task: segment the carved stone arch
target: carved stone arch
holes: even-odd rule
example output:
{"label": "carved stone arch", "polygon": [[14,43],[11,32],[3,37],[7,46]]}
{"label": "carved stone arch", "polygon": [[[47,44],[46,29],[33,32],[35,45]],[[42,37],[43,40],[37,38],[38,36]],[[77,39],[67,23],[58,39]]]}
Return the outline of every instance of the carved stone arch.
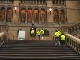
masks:
{"label": "carved stone arch", "polygon": [[35,8],[31,6],[27,6],[27,11],[29,7],[30,9],[31,7],[32,11],[33,13],[33,8]]}
{"label": "carved stone arch", "polygon": [[40,19],[41,23],[45,23],[46,21],[46,8],[42,6],[41,8],[40,6]]}
{"label": "carved stone arch", "polygon": [[74,25],[74,30],[77,31],[77,27],[78,26]]}
{"label": "carved stone arch", "polygon": [[77,23],[76,25],[73,25],[74,29],[74,31],[77,31],[78,29]]}
{"label": "carved stone arch", "polygon": [[0,22],[5,22],[6,18],[6,6],[5,5],[1,5],[0,8]]}
{"label": "carved stone arch", "polygon": [[20,5],[20,10],[23,8],[27,9],[26,8],[25,4],[24,6],[23,4],[21,7]]}
{"label": "carved stone arch", "polygon": [[[45,13],[47,16],[47,8],[44,6],[42,6],[40,7],[45,9]],[[47,19],[46,18],[46,20],[47,20]]]}
{"label": "carved stone arch", "polygon": [[33,10],[37,9],[39,12],[40,7],[39,6],[35,6],[33,9]]}
{"label": "carved stone arch", "polygon": [[78,30],[80,30],[80,23],[78,23]]}
{"label": "carved stone arch", "polygon": [[33,20],[35,21],[32,22],[37,23],[39,24],[39,8],[40,7],[36,6],[34,7],[33,18],[34,16]]}
{"label": "carved stone arch", "polygon": [[33,11],[34,7],[30,6],[27,6],[27,10],[30,8],[32,10],[32,14],[33,16]]}
{"label": "carved stone arch", "polygon": [[47,11],[46,8],[47,7],[42,6],[41,5],[40,10],[42,9],[46,11]]}
{"label": "carved stone arch", "polygon": [[68,27],[68,33],[71,34],[72,33],[71,28],[72,27]]}
{"label": "carved stone arch", "polygon": [[31,6],[27,6],[27,8],[34,8]]}
{"label": "carved stone arch", "polygon": [[59,8],[55,7],[54,9],[53,7],[53,20],[55,23],[59,23]]}
{"label": "carved stone arch", "polygon": [[12,21],[13,13],[13,7],[9,5],[6,10],[6,22],[11,22]]}
{"label": "carved stone arch", "polygon": [[65,13],[66,15],[66,13],[64,8],[62,8],[64,7],[60,8],[60,19],[59,19],[61,23],[65,23],[66,21]]}
{"label": "carved stone arch", "polygon": [[19,20],[21,24],[22,22],[25,23],[26,19],[26,6],[22,5],[24,6],[21,6],[19,11],[20,15],[20,20]]}
{"label": "carved stone arch", "polygon": [[74,28],[75,27],[71,26],[71,31],[74,32]]}
{"label": "carved stone arch", "polygon": [[41,7],[45,9],[45,24],[47,21],[47,8],[45,7]]}
{"label": "carved stone arch", "polygon": [[33,17],[33,11],[32,6],[28,6],[27,9],[27,21],[28,23],[32,23]]}

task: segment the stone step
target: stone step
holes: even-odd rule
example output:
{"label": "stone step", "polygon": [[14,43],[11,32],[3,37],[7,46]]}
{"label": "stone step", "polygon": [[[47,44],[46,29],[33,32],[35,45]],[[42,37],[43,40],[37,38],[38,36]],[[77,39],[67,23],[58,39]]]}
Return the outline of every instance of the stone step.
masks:
{"label": "stone step", "polygon": [[77,54],[72,48],[66,45],[66,47],[65,51],[58,45],[54,45],[54,41],[50,40],[52,41],[47,40],[49,41],[45,40],[47,41],[42,40],[44,41],[38,40],[36,40],[32,41],[34,40],[28,41],[29,40],[18,41],[20,40],[15,41],[11,40],[13,41],[9,40],[11,41],[7,42],[0,47],[0,58],[20,58],[18,57],[23,58],[31,58],[29,59],[34,58],[50,58],[48,59],[53,58],[66,58],[67,60],[67,56],[69,58],[70,57],[71,58],[75,57],[76,58],[80,58],[79,54],[78,56]]}

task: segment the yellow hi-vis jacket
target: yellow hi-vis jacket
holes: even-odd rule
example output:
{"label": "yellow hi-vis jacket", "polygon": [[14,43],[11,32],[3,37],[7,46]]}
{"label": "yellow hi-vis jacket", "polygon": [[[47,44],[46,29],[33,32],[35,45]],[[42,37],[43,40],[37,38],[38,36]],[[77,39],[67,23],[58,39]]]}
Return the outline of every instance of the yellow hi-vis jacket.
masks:
{"label": "yellow hi-vis jacket", "polygon": [[38,29],[37,34],[38,35],[40,35],[40,31]]}
{"label": "yellow hi-vis jacket", "polygon": [[55,36],[58,37],[59,37],[59,32],[55,32]]}
{"label": "yellow hi-vis jacket", "polygon": [[40,34],[44,34],[44,30],[42,30],[41,29]]}
{"label": "yellow hi-vis jacket", "polygon": [[31,34],[34,34],[34,30],[31,30]]}
{"label": "yellow hi-vis jacket", "polygon": [[61,35],[61,31],[58,31],[59,35]]}
{"label": "yellow hi-vis jacket", "polygon": [[65,35],[61,35],[61,40],[65,40]]}

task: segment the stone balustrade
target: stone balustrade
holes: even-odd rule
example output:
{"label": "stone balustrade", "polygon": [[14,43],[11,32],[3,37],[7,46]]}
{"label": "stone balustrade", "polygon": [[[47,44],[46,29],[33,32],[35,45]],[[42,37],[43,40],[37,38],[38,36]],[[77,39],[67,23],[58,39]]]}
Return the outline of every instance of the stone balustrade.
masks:
{"label": "stone balustrade", "polygon": [[1,32],[0,35],[0,47],[4,42],[4,40],[5,36],[4,38],[5,33],[3,32]]}
{"label": "stone balustrade", "polygon": [[67,36],[66,42],[69,46],[73,48],[79,55],[80,53],[80,39],[79,39],[76,37],[72,35],[65,32],[66,38]]}

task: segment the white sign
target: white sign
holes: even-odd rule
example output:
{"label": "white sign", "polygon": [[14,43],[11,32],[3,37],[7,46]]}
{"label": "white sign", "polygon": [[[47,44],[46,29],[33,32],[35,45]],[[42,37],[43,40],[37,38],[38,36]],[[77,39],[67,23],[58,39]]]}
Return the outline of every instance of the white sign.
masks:
{"label": "white sign", "polygon": [[18,40],[25,40],[25,31],[24,30],[20,30],[18,36]]}

